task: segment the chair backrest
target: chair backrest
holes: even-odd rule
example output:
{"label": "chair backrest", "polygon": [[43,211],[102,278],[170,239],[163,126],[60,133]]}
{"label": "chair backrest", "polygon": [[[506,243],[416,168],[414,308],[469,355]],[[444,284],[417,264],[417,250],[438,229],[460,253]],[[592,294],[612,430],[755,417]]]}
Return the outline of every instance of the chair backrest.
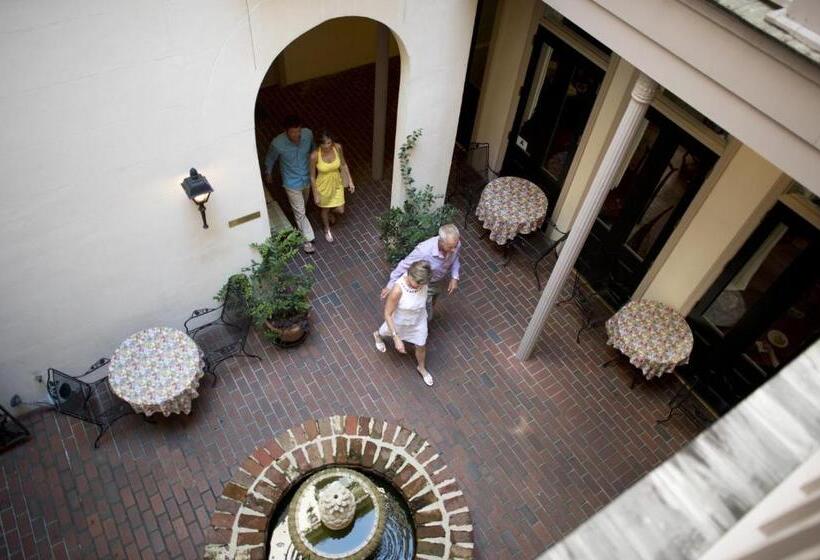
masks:
{"label": "chair backrest", "polygon": [[107,377],[95,384],[93,397],[89,400],[89,408],[94,416],[100,421],[109,423],[125,415],[133,413],[133,409],[130,404],[118,397],[113,391]]}
{"label": "chair backrest", "polygon": [[466,163],[474,170],[482,176],[482,178],[487,179],[487,174],[489,167],[489,144],[485,143],[471,143],[467,150],[466,157]]}
{"label": "chair backrest", "polygon": [[546,220],[542,228],[541,229],[545,237],[549,240],[551,244],[556,245],[565,241],[569,234],[569,230],[565,231],[559,229],[555,223],[551,220]]}
{"label": "chair backrest", "polygon": [[88,406],[88,402],[93,392],[92,385],[55,369],[49,367],[47,389],[55,407],[59,412],[92,422],[96,421],[93,412]]}
{"label": "chair backrest", "polygon": [[246,301],[240,285],[236,282],[229,280],[226,290],[224,303],[221,314],[222,321],[230,325],[242,328],[249,327],[251,321],[247,312]]}

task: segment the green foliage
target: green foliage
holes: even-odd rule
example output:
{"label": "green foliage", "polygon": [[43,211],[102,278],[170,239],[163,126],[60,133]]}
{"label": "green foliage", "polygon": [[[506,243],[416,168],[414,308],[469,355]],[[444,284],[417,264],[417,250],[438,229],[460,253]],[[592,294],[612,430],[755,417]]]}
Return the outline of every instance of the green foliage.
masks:
{"label": "green foliage", "polygon": [[452,206],[445,204],[437,208],[435,206],[436,199],[441,197],[433,194],[432,186],[428,185],[420,189],[413,186],[414,180],[411,175],[412,169],[409,165],[410,155],[422,133],[422,129],[416,129],[409,135],[399,150],[400,171],[406,195],[405,203],[399,208],[392,207],[378,219],[380,237],[385,246],[388,261],[393,267],[414,249],[418,243],[436,235],[440,226],[451,222],[455,214],[455,210]]}
{"label": "green foliage", "polygon": [[411,175],[412,169],[409,165],[409,158],[418,141],[422,134],[422,129],[415,129],[411,134],[407,136],[404,144],[399,149],[400,172],[402,179],[402,185],[406,188],[410,188],[414,182],[414,180]]}
{"label": "green foliage", "polygon": [[[255,325],[261,326],[270,320],[274,325],[282,326],[294,323],[304,318],[310,309],[310,292],[314,282],[312,265],[305,265],[300,269],[293,271],[290,265],[305,241],[297,230],[287,229],[278,231],[262,243],[250,245],[262,256],[260,261],[252,260],[251,265],[242,269],[243,273],[234,275],[229,279],[229,283],[236,283],[242,289],[248,313]],[[223,302],[227,284],[216,297]]]}
{"label": "green foliage", "polygon": [[223,303],[225,302],[227,292],[230,286],[241,291],[244,301],[248,301],[252,294],[252,289],[248,277],[243,274],[235,274],[230,276],[226,284],[222,287],[214,298],[216,300]]}

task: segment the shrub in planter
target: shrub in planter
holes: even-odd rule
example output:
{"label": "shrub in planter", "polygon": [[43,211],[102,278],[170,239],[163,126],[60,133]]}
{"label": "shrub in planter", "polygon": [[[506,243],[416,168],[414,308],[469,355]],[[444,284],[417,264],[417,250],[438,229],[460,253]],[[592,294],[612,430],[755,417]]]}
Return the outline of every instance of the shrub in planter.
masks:
{"label": "shrub in planter", "polygon": [[[286,229],[277,232],[262,243],[255,243],[250,246],[259,252],[261,261],[252,260],[251,265],[243,269],[243,274],[233,276],[230,281],[238,283],[243,291],[248,314],[256,326],[262,328],[266,337],[280,345],[289,345],[302,340],[309,330],[308,317],[311,306],[310,301],[310,293],[314,282],[312,265],[307,265],[295,270],[291,263],[302,247],[304,240],[298,230]],[[218,297],[224,299],[224,288]]]}
{"label": "shrub in planter", "polygon": [[431,185],[427,185],[420,189],[413,186],[412,169],[409,165],[410,155],[422,133],[422,129],[417,129],[408,136],[399,150],[400,168],[403,186],[407,195],[402,207],[392,207],[378,219],[380,237],[385,246],[387,260],[391,266],[395,265],[412,251],[418,243],[436,235],[441,226],[452,221],[456,210],[447,203],[435,208],[436,199],[441,197],[433,194]]}

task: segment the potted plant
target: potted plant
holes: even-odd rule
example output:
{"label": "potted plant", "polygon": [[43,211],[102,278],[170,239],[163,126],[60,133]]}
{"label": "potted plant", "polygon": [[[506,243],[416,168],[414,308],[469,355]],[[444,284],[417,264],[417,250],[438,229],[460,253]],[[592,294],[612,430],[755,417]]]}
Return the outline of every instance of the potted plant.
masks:
{"label": "potted plant", "polygon": [[310,293],[314,282],[313,275],[313,268],[310,264],[294,270],[291,263],[304,244],[304,239],[298,231],[286,228],[275,233],[264,242],[251,244],[252,248],[258,251],[261,257],[260,261],[253,260],[250,266],[243,268],[243,274],[232,277],[232,281],[238,282],[243,292],[248,315],[256,326],[262,329],[266,337],[279,346],[288,347],[301,343],[309,332]]}
{"label": "potted plant", "polygon": [[392,207],[378,219],[381,240],[385,246],[387,259],[391,266],[395,265],[412,251],[418,243],[436,235],[441,226],[452,221],[456,210],[447,203],[435,208],[436,199],[441,197],[432,193],[432,186],[428,185],[420,189],[413,186],[414,180],[411,175],[412,169],[409,164],[410,155],[422,132],[420,128],[409,134],[399,150],[400,170],[406,197],[402,207]]}

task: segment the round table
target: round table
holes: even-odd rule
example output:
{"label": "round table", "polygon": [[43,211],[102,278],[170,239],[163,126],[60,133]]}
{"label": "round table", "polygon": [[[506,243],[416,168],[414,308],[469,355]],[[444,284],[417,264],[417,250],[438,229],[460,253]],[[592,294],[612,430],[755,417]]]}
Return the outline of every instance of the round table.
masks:
{"label": "round table", "polygon": [[548,206],[547,198],[541,189],[530,181],[516,177],[500,177],[487,184],[482,193],[476,209],[476,215],[486,229],[490,230],[489,238],[500,245],[505,244],[519,234],[526,234],[534,231],[541,226],[545,218]]}
{"label": "round table", "polygon": [[199,347],[187,334],[173,328],[157,327],[137,332],[124,341],[113,355],[109,367],[109,383],[113,392],[119,397],[130,404],[135,411],[149,416],[155,413],[161,413],[165,416],[175,413],[190,413],[192,400],[198,396],[199,381],[204,373],[204,364]]}
{"label": "round table", "polygon": [[636,300],[628,303],[606,322],[606,329],[609,336],[608,343],[629,358],[631,364],[640,369],[647,379],[672,371],[678,365],[687,363],[693,346],[693,335],[683,316],[671,307],[656,301]]}

